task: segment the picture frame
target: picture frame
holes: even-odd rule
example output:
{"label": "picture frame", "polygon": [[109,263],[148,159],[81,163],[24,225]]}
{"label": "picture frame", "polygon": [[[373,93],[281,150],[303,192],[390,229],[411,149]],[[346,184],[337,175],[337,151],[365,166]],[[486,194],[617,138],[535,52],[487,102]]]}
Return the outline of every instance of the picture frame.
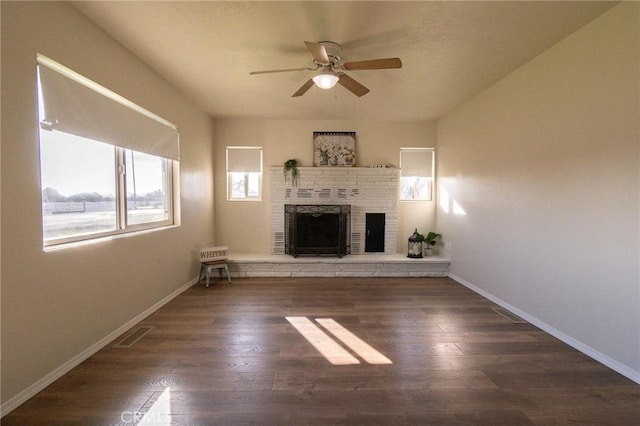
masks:
{"label": "picture frame", "polygon": [[355,146],[356,132],[319,132],[313,132],[313,164],[317,167],[353,167],[356,163],[356,155]]}

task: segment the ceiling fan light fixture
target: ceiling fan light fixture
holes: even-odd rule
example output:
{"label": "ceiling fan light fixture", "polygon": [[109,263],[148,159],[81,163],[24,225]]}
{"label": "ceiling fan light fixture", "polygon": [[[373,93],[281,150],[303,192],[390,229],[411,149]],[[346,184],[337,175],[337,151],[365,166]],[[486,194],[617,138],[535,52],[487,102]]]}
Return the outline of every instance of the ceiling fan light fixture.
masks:
{"label": "ceiling fan light fixture", "polygon": [[325,69],[316,74],[312,79],[316,86],[322,89],[330,89],[335,86],[339,79],[339,77],[336,73],[329,69]]}

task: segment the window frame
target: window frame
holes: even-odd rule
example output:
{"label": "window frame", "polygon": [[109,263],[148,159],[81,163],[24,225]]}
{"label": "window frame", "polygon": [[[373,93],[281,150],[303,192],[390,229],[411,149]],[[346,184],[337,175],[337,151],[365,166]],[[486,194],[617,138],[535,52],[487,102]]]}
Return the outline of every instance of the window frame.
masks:
{"label": "window frame", "polygon": [[[162,229],[178,225],[179,207],[178,191],[179,183],[178,135],[176,127],[172,124],[115,93],[84,77],[50,59],[38,54],[38,68],[36,85],[38,90],[38,120],[39,124],[38,143],[40,153],[38,168],[40,177],[41,219],[42,244],[44,249],[60,248],[70,244],[89,242],[106,238]],[[42,151],[44,141],[43,132],[53,131],[71,138],[78,136],[89,141],[94,141],[109,146],[112,151],[113,170],[114,186],[113,200],[115,204],[115,227],[106,231],[93,232],[61,237],[46,238],[45,208],[43,165],[47,160]],[[144,116],[144,120],[154,119],[156,125],[165,126],[171,131],[175,132],[175,144],[170,158],[158,152],[146,152],[146,148],[136,149],[132,144],[120,146],[111,140],[108,142],[56,128],[57,122],[46,119],[42,80],[40,76],[41,65],[47,68],[49,73],[53,70],[69,80],[70,84],[80,84],[106,99],[117,102],[122,107]],[[129,220],[127,188],[127,168],[126,155],[132,152],[153,156],[161,160],[163,201],[164,219],[131,224]],[[84,127],[76,127],[79,131],[84,132]],[[52,99],[54,104],[59,101],[54,98],[45,98]],[[145,141],[142,137],[140,141],[144,146]],[[89,132],[91,132],[91,123],[89,123]],[[157,150],[157,143],[153,148]],[[104,121],[103,116],[98,117]]]}
{"label": "window frame", "polygon": [[121,174],[124,185],[120,191],[122,199],[121,205],[124,209],[124,215],[121,216],[124,223],[124,228],[132,232],[140,230],[144,230],[169,226],[174,225],[173,172],[173,161],[166,158],[155,156],[163,160],[163,170],[164,188],[166,192],[165,197],[167,219],[156,221],[151,221],[135,224],[129,224],[129,202],[127,194],[127,188],[126,177],[127,171],[126,154],[128,151],[139,152],[137,151],[116,147],[116,151],[121,150],[121,155],[123,158],[123,163],[119,163],[117,167]]}
{"label": "window frame", "polygon": [[[239,202],[248,201],[262,201],[263,191],[263,147],[255,146],[227,146],[225,160],[226,183],[227,201]],[[253,150],[258,151],[260,165],[252,164],[244,164],[241,168],[254,171],[230,171],[230,152],[235,150]],[[233,182],[232,175],[243,175],[243,189],[244,197],[239,198],[232,196],[233,190]],[[249,185],[250,175],[256,175],[258,179],[258,196],[249,196]]]}
{"label": "window frame", "polygon": [[[398,199],[401,201],[413,202],[420,201],[434,201],[435,197],[434,191],[435,189],[435,148],[417,147],[409,147],[405,148],[400,148],[400,165],[399,188]],[[403,154],[407,155],[412,152],[423,154],[426,153],[430,153],[431,157],[431,164],[425,168],[430,170],[430,176],[428,173],[424,174],[414,174],[407,176],[403,176]],[[429,194],[425,197],[420,197],[404,198],[402,189],[403,185],[403,180],[409,178],[413,178],[417,180],[412,184],[415,188],[418,179],[427,179],[429,188]],[[417,163],[412,163],[412,170],[416,169],[415,164]],[[415,195],[416,191],[414,187],[413,192]]]}
{"label": "window frame", "polygon": [[[134,151],[106,143],[113,149],[113,162],[115,181],[115,192],[114,196],[115,208],[115,229],[107,231],[84,234],[78,234],[73,236],[45,239],[44,231],[45,227],[44,218],[44,199],[41,191],[42,221],[42,239],[44,248],[54,247],[66,244],[94,240],[112,236],[116,236],[138,232],[175,226],[175,212],[176,208],[174,194],[176,162],[162,157],[157,157],[163,160],[164,174],[165,196],[167,220],[151,221],[129,225],[128,212],[127,181],[126,177],[127,167],[125,159],[128,152]],[[39,133],[39,143],[41,138]]]}

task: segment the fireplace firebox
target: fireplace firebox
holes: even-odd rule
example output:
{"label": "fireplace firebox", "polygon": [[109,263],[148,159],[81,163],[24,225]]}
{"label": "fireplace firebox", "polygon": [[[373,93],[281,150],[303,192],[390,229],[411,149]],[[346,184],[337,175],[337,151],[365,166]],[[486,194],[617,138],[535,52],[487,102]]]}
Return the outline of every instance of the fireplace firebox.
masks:
{"label": "fireplace firebox", "polygon": [[341,257],[350,253],[350,205],[307,205],[285,204],[285,253],[296,257],[302,255],[329,256],[336,256]]}

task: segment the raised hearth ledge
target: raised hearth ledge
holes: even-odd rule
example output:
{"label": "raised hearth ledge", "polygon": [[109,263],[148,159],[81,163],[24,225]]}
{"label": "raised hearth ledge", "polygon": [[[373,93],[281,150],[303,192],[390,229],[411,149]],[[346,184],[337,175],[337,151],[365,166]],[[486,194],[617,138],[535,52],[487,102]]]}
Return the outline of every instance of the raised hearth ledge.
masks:
{"label": "raised hearth ledge", "polygon": [[302,256],[295,258],[285,255],[236,254],[231,252],[229,260],[229,269],[232,277],[444,277],[448,276],[450,260],[436,256],[419,259],[411,259],[401,254],[379,254],[349,255],[342,257]]}

